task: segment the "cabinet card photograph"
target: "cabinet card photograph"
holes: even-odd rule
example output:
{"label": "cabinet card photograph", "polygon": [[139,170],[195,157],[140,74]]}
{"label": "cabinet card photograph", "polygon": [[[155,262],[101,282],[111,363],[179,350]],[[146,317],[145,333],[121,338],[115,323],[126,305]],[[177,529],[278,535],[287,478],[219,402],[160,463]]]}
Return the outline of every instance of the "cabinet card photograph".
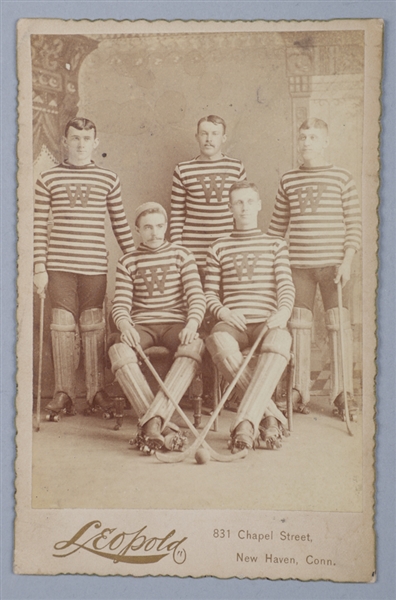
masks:
{"label": "cabinet card photograph", "polygon": [[18,144],[18,361],[15,568],[17,574],[74,574],[323,580],[342,582],[373,582],[376,569],[374,524],[377,224],[383,22],[379,20],[271,21],[64,21],[56,19],[22,19],[18,24],[19,135]]}

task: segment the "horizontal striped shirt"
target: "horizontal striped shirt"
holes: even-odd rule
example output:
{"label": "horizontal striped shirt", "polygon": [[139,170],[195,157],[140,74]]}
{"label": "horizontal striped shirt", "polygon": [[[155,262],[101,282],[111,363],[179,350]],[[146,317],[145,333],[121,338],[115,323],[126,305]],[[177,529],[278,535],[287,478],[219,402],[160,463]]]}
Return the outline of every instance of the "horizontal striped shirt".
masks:
{"label": "horizontal striped shirt", "polygon": [[286,308],[291,313],[294,302],[295,292],[291,274],[287,246],[285,240],[268,236],[257,229],[244,231],[234,231],[229,237],[217,240],[208,250],[206,266],[205,289],[208,310],[217,318],[220,310],[224,307],[234,310],[239,310],[244,314],[247,323],[262,322],[274,311]]}
{"label": "horizontal striped shirt", "polygon": [[[120,181],[117,175],[111,171],[98,167],[93,163],[79,167],[65,162],[42,173],[38,178],[35,189],[34,233],[34,264],[44,264],[49,271],[64,271],[89,275],[103,274],[107,273],[107,251],[105,243],[105,216],[108,211],[115,236],[123,252],[129,252],[135,248],[132,233],[127,221],[122,202]],[[52,215],[53,224],[48,235],[50,211]]]}
{"label": "horizontal striped shirt", "polygon": [[282,176],[276,198],[274,210],[268,231],[269,235],[284,237],[289,226],[289,249],[291,265],[297,268],[310,268],[337,265],[341,263],[348,248],[359,249],[361,241],[361,212],[356,186],[349,172],[331,165],[326,167],[308,168],[302,167],[290,171]]}
{"label": "horizontal striped shirt", "polygon": [[112,312],[113,319],[117,327],[120,320],[126,318],[133,324],[147,323],[154,324],[169,322],[184,322],[194,318],[200,326],[205,313],[206,303],[196,263],[191,252],[180,246],[165,241],[158,249],[151,249],[142,244],[134,251],[121,257],[118,263],[116,275],[116,287]]}
{"label": "horizontal striped shirt", "polygon": [[180,244],[190,249],[194,254],[199,267],[205,266],[207,248],[216,239],[227,236],[233,229],[233,217],[228,206],[229,199],[228,192],[233,183],[246,179],[245,169],[241,161],[223,155],[221,159],[213,161],[203,161],[198,158],[178,164],[173,175],[173,180],[171,201],[170,238],[172,242]]}

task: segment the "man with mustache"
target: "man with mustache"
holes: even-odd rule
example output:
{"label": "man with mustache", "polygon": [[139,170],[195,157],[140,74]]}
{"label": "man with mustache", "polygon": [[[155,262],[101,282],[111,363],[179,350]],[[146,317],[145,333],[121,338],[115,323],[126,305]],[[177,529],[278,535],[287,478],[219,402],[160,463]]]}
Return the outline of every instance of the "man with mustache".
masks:
{"label": "man with mustache", "polygon": [[228,193],[232,184],[246,179],[245,167],[240,160],[228,157],[222,152],[226,139],[226,123],[220,116],[210,115],[202,118],[198,121],[196,137],[199,147],[200,154],[191,160],[179,163],[175,168],[173,179],[171,202],[170,231],[170,238],[173,243],[181,244],[193,252],[202,278],[204,273],[207,248],[217,239],[229,235],[233,229],[233,217],[229,207],[229,200]]}

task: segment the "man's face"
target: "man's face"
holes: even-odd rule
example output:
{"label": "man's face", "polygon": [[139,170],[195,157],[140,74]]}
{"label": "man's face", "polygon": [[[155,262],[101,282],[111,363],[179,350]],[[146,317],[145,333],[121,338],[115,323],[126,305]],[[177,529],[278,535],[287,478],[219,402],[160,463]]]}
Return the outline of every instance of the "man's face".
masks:
{"label": "man's face", "polygon": [[95,136],[95,129],[85,130],[80,130],[70,126],[67,133],[67,136],[63,138],[63,143],[67,150],[69,163],[78,166],[82,166],[90,163],[92,158],[92,154],[94,150],[99,144],[99,140]]}
{"label": "man's face", "polygon": [[241,188],[233,191],[230,200],[229,206],[235,221],[237,229],[241,230],[248,229],[252,229],[257,227],[257,221],[258,213],[261,209],[261,201],[257,192],[251,188]]}
{"label": "man's face", "polygon": [[144,245],[152,249],[155,249],[159,247],[163,244],[167,227],[167,223],[163,214],[161,213],[149,213],[140,217],[138,226],[135,228],[139,234]]}
{"label": "man's face", "polygon": [[303,160],[308,162],[324,158],[325,149],[328,147],[328,135],[325,129],[311,128],[309,129],[304,129],[300,130],[298,140],[298,149],[302,156]]}
{"label": "man's face", "polygon": [[221,152],[222,146],[226,140],[222,124],[217,124],[207,121],[205,121],[200,124],[198,132],[196,135],[196,139],[199,145],[201,157],[208,160],[215,160],[221,157],[222,153]]}

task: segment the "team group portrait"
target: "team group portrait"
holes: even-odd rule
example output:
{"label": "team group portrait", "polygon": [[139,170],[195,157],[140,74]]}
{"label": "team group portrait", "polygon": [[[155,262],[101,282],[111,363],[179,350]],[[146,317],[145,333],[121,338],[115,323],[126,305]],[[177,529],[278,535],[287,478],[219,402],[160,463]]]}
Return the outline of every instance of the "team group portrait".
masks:
{"label": "team group portrait", "polygon": [[363,104],[364,92],[364,31],[251,32],[247,33],[36,35],[31,36],[34,196],[33,261],[32,506],[36,508],[225,508],[359,512],[362,506],[363,400],[362,382],[363,327],[362,218]]}

